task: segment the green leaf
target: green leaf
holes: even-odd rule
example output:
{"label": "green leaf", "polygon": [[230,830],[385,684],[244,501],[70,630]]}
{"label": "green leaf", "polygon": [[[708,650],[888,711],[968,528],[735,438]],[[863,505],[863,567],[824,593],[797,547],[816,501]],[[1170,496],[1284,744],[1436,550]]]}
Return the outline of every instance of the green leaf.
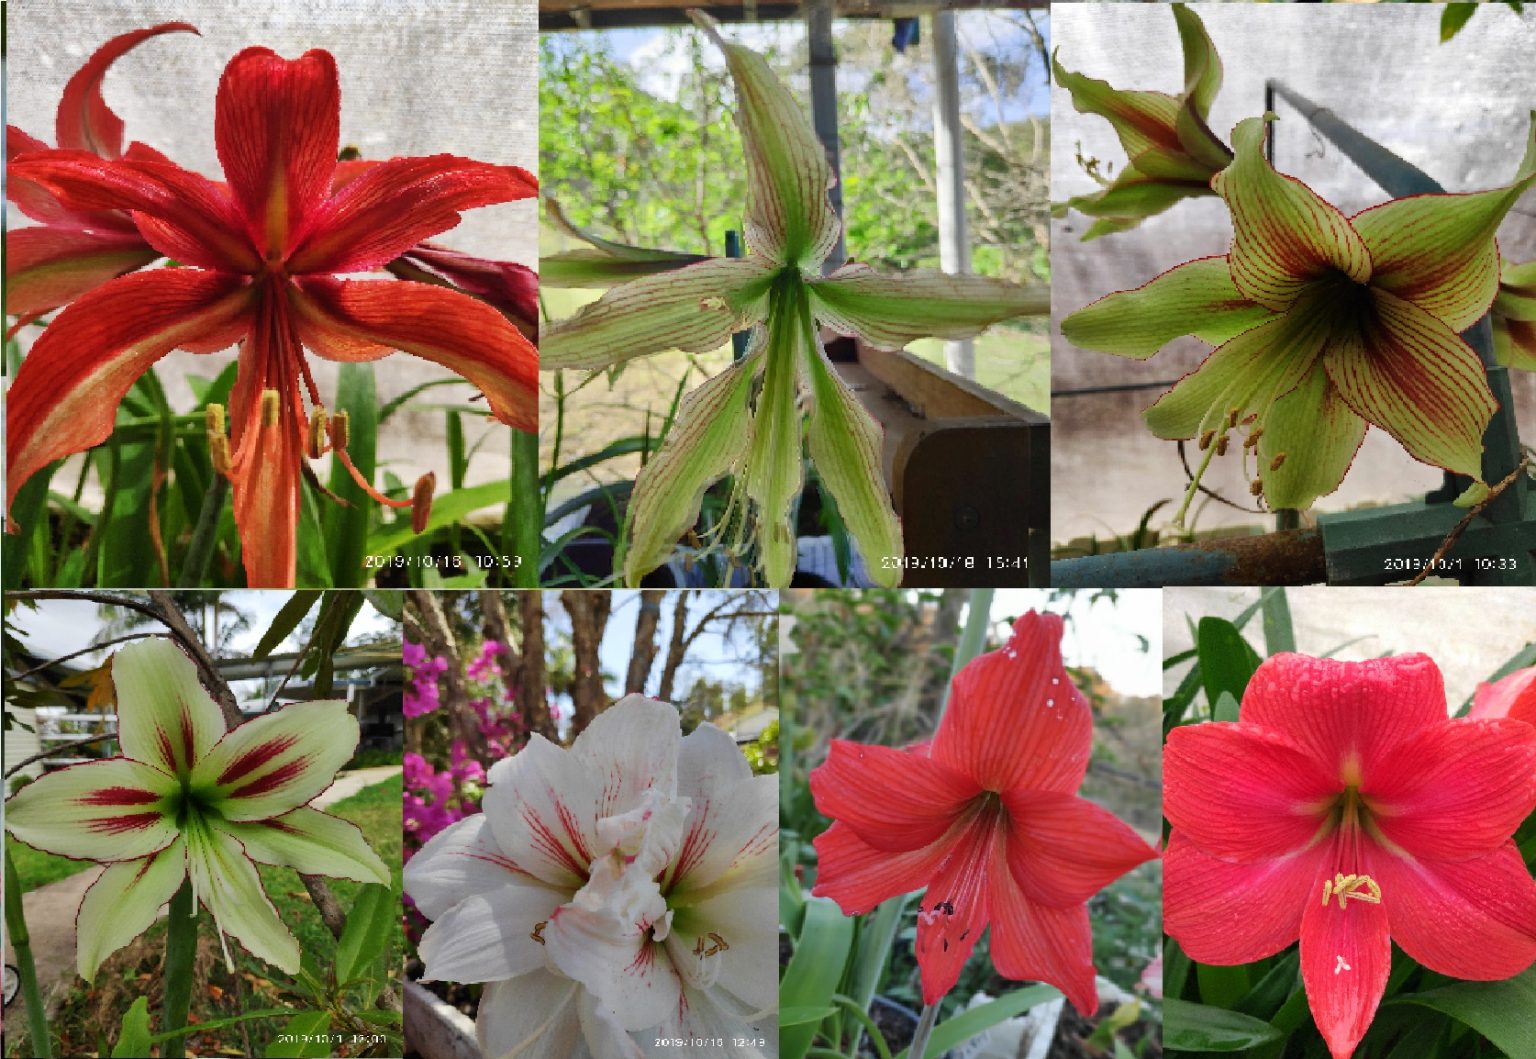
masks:
{"label": "green leaf", "polygon": [[274,617],[269,627],[252,652],[252,659],[264,659],[296,629],[322,595],[321,591],[302,590],[295,592]]}
{"label": "green leaf", "polygon": [[[996,999],[967,1010],[935,1027],[927,1050],[930,1057],[944,1055],[948,1050],[964,1043],[1007,1019],[1015,1017],[1040,1004],[1060,998],[1062,994],[1052,986],[1034,985],[1008,993]],[[910,1049],[904,1049],[895,1059],[909,1059]]]}
{"label": "green leaf", "polygon": [[1459,982],[1424,992],[1400,996],[1388,1001],[1388,1005],[1413,1004],[1431,1008],[1455,1019],[1485,1037],[1508,1056],[1536,1056],[1536,966],[1513,978],[1491,982]]}
{"label": "green leaf", "polygon": [[29,572],[35,584],[47,576],[47,570],[28,569],[30,564],[23,561],[28,554],[39,554],[31,546],[35,539],[42,545],[41,555],[53,551],[49,537],[51,529],[47,506],[49,483],[60,464],[56,462],[36,472],[18,491],[10,509],[7,528],[14,528],[17,532],[5,533],[0,541],[0,564],[3,568],[4,588],[18,589]]}
{"label": "green leaf", "polygon": [[778,1015],[778,1021],[781,1032],[784,1028],[809,1024],[817,1024],[835,1012],[838,1008],[830,1006],[823,1006],[780,1008]]}
{"label": "green leaf", "polygon": [[1266,650],[1269,655],[1295,651],[1293,627],[1285,587],[1266,587],[1261,590],[1261,607]]}
{"label": "green leaf", "polygon": [[111,1052],[112,1059],[140,1059],[149,1055],[150,1043],[150,1023],[147,997],[138,997],[123,1015],[117,1040]]}
{"label": "green leaf", "polygon": [[1198,624],[1196,641],[1200,662],[1201,679],[1207,702],[1215,709],[1224,691],[1239,703],[1248,683],[1260,663],[1259,657],[1243,638],[1237,627],[1230,622],[1216,617],[1202,617]]}
{"label": "green leaf", "polygon": [[388,887],[370,883],[360,890],[347,916],[345,927],[338,942],[335,967],[337,986],[342,986],[366,973],[387,945],[394,925],[398,901]]}
{"label": "green leaf", "polygon": [[278,1032],[277,1037],[264,1053],[267,1059],[323,1059],[335,1053],[330,1040],[330,1014],[324,1011],[302,1013],[289,1020]]}
{"label": "green leaf", "polygon": [[1169,997],[1163,1001],[1164,1047],[1169,1051],[1218,1052],[1237,1052],[1256,1047],[1278,1040],[1283,1034],[1268,1023],[1235,1012]]}
{"label": "green leaf", "polygon": [[[328,503],[323,510],[322,519],[333,586],[353,589],[364,584],[370,579],[364,563],[371,511],[375,504],[352,478],[340,461],[333,457],[329,489],[351,505],[346,507]],[[377,425],[379,412],[372,364],[365,362],[340,364],[337,385],[337,410],[348,413],[349,442],[347,452],[360,474],[371,483],[375,470]]]}
{"label": "green leaf", "polygon": [[[503,504],[511,487],[510,480],[501,480],[456,490],[434,498],[430,517],[422,536],[464,519],[471,514],[482,509]],[[418,535],[413,532],[409,516],[378,528],[367,538],[366,551],[375,561],[386,559]]]}
{"label": "green leaf", "polygon": [[[1202,1001],[1206,1004],[1225,1009],[1233,1008],[1249,992],[1250,982],[1247,965],[1221,966],[1197,963],[1195,967]],[[1222,702],[1233,702],[1232,718],[1223,717],[1219,708],[1217,720],[1236,720],[1236,702],[1224,693]]]}
{"label": "green leaf", "polygon": [[1476,12],[1478,4],[1471,2],[1446,3],[1443,10],[1440,27],[1440,36],[1441,44],[1449,41],[1460,31]]}
{"label": "green leaf", "polygon": [[[848,961],[854,933],[853,920],[843,915],[835,903],[825,898],[811,898],[806,901],[803,922],[794,952],[782,977],[779,991],[781,1011],[825,1007],[835,993]],[[779,1053],[781,1059],[804,1059],[815,1038],[817,1024],[804,1023],[791,1026],[780,1026]]]}

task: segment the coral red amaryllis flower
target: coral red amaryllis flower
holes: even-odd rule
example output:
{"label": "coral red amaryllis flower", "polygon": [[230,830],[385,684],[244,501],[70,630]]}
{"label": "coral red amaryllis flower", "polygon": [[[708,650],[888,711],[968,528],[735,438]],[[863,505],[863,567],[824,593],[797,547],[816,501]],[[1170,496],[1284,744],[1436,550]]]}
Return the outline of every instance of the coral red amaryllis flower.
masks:
{"label": "coral red amaryllis flower", "polygon": [[[70,210],[127,210],[147,244],[183,266],[122,276],[88,292],[62,311],[35,344],[11,388],[8,419],[9,501],[27,478],[47,463],[100,442],[110,434],[117,405],[136,378],[174,348],[206,353],[240,341],[240,366],[231,398],[232,433],[223,459],[221,430],[213,439],[216,464],[230,476],[249,585],[291,586],[295,575],[295,536],[304,459],[326,451],[325,414],[303,350],[337,361],[372,360],[398,349],[444,365],[483,391],[496,418],[519,429],[532,430],[536,419],[537,351],[499,311],[473,297],[432,284],[338,278],[381,267],[459,220],[459,210],[534,196],[537,181],[525,170],[446,155],[389,159],[336,187],[340,95],[334,59],[318,49],[289,62],[265,48],[248,48],[229,62],[218,90],[215,136],[226,185],[163,161],[106,160],[82,151],[38,152],[12,162],[11,177],[32,181]],[[328,435],[346,463],[343,429]]]}
{"label": "coral red amaryllis flower", "polygon": [[1496,681],[1479,684],[1475,691],[1473,705],[1468,715],[1472,719],[1506,717],[1524,721],[1536,725],[1536,666],[1517,670]]}
{"label": "coral red amaryllis flower", "polygon": [[1061,665],[1062,618],[1030,612],[1020,618],[1006,647],[978,657],[956,674],[946,715],[931,743],[904,750],[833,740],[827,760],[809,777],[817,808],[835,821],[815,842],[820,862],[814,895],[832,897],[847,914],[860,914],[897,895],[927,887],[919,910],[916,946],[925,1004],[934,1004],[952,988],[984,929],[991,925],[990,955],[1004,978],[1042,980],[1060,988],[1080,1012],[1097,1010],[1087,899],[1110,882],[1157,853],[1110,812],[1077,796],[1091,753],[1091,711]]}
{"label": "coral red amaryllis flower", "polygon": [[1193,960],[1229,966],[1266,958],[1300,939],[1300,971],[1314,1018],[1335,1059],[1347,1059],[1367,1030],[1387,984],[1392,941],[1430,970],[1462,979],[1495,980],[1514,976],[1536,961],[1536,888],[1510,836],[1536,805],[1536,728],[1516,720],[1449,720],[1441,674],[1429,657],[1413,655],[1351,663],[1280,653],[1259,666],[1244,694],[1239,721],[1176,728],[1164,749],[1165,814],[1173,828],[1165,859],[1165,927]]}

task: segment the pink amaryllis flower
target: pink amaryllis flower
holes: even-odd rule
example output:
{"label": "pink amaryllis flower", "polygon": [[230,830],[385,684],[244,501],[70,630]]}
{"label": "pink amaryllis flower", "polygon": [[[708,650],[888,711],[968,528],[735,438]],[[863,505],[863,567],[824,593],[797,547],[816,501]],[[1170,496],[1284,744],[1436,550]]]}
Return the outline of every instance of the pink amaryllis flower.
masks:
{"label": "pink amaryllis flower", "polygon": [[122,276],[89,291],[60,313],[37,341],[11,388],[8,417],[9,500],[32,474],[55,459],[92,446],[110,435],[117,405],[136,378],[174,348],[206,353],[240,342],[240,367],[231,398],[232,432],[226,444],[218,417],[210,417],[215,466],[231,478],[248,584],[263,587],[292,585],[295,574],[295,536],[304,460],[333,449],[346,465],[345,430],[324,431],[326,414],[304,352],[339,361],[373,360],[399,349],[441,364],[483,390],[497,419],[528,431],[536,422],[537,350],[501,312],[473,297],[429,283],[341,279],[380,267],[458,222],[461,210],[533,196],[537,181],[526,170],[443,154],[385,160],[337,186],[340,92],[334,59],[318,49],[289,62],[265,48],[248,48],[229,62],[218,91],[215,134],[226,185],[164,161],[106,160],[83,151],[40,152],[16,158],[9,173],[44,189],[68,210],[128,210],[145,242],[182,266]]}
{"label": "pink amaryllis flower", "polygon": [[1427,656],[1411,655],[1353,663],[1280,653],[1259,666],[1244,694],[1239,721],[1180,727],[1171,732],[1164,754],[1165,814],[1172,826],[1165,867],[1165,929],[1197,962],[1232,966],[1268,957],[1300,938],[1300,965],[1309,1006],[1334,1059],[1347,1059],[1365,1034],[1386,986],[1393,942],[1428,969],[1462,979],[1497,980],[1517,974],[1536,961],[1536,888],[1510,836],[1536,805],[1536,728],[1516,720],[1449,720],[1441,673]]}
{"label": "pink amaryllis flower", "polygon": [[932,742],[904,750],[833,740],[826,762],[811,772],[810,783],[817,808],[835,821],[815,842],[820,864],[813,895],[831,897],[848,915],[863,914],[888,898],[927,887],[918,916],[916,946],[925,1004],[934,1004],[954,986],[972,950],[990,923],[992,962],[1005,978],[1042,980],[1060,988],[1079,1012],[1097,1011],[1087,898],[1157,853],[1112,813],[1077,796],[1091,753],[1092,728],[1089,704],[1067,676],[1060,656],[1061,617],[1030,612],[1019,619],[1006,646],[972,660],[954,679],[948,709]]}
{"label": "pink amaryllis flower", "polygon": [[1512,718],[1536,725],[1536,666],[1517,670],[1496,681],[1479,684],[1474,694],[1473,706],[1467,715],[1471,718]]}

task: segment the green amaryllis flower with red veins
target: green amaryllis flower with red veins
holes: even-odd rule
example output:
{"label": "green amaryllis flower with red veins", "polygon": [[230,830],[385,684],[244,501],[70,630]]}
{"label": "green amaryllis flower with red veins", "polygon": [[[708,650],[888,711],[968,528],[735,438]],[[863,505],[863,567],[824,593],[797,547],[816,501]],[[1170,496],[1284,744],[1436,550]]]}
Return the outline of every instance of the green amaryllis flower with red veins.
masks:
{"label": "green amaryllis flower with red veins", "polygon": [[1104,808],[1077,796],[1091,756],[1092,718],[1088,701],[1072,684],[1060,658],[1061,616],[1030,612],[1019,619],[1006,646],[973,659],[955,676],[946,713],[931,743],[904,750],[833,740],[826,762],[811,772],[810,782],[817,809],[835,822],[815,840],[819,865],[813,895],[833,898],[847,915],[866,914],[883,900],[926,887],[918,917],[916,944],[925,1004],[936,1004],[954,985],[985,928],[991,927],[990,952],[998,973],[1007,978],[1041,980],[1057,986],[1081,1013],[1098,1010],[1087,899],[1115,879],[1158,854],[1132,830]]}
{"label": "green amaryllis flower with red veins", "polygon": [[207,353],[240,342],[240,366],[231,399],[232,434],[224,442],[221,417],[210,415],[214,463],[234,484],[234,509],[250,586],[291,586],[295,575],[295,539],[304,461],[333,450],[375,500],[399,507],[413,504],[380,496],[349,464],[344,427],[326,431],[326,413],[305,359],[305,349],[338,362],[374,360],[398,349],[443,365],[485,392],[493,416],[519,429],[532,430],[536,421],[537,350],[500,311],[474,297],[433,284],[341,279],[341,275],[380,268],[457,223],[460,210],[534,196],[537,181],[525,170],[446,155],[395,159],[369,164],[351,180],[337,181],[340,95],[334,59],[318,49],[290,62],[261,47],[237,54],[225,70],[217,97],[215,136],[228,184],[217,183],[166,161],[106,160],[82,151],[42,151],[20,156],[9,165],[9,176],[42,188],[67,210],[127,210],[144,241],[181,265],[111,279],[68,305],[37,340],[10,389],[7,421],[8,503],[28,477],[51,462],[109,437],[118,403],[136,379],[173,348]]}
{"label": "green amaryllis flower with red veins", "polygon": [[215,920],[220,936],[231,935],[254,955],[294,975],[300,966],[299,946],[265,894],[253,862],[290,866],[300,872],[389,885],[389,870],[354,825],[308,806],[355,751],[360,729],[342,700],[294,704],[226,731],[221,711],[199,682],[193,663],[168,639],[150,639],[122,648],[111,661],[118,709],[118,739],[124,756],[63,768],[26,785],[4,804],[5,827],[18,841],[60,856],[106,863],[106,869],[86,893],[77,916],[77,968],[91,982],[103,960],[148,928],[186,879]]}
{"label": "green amaryllis flower with red veins", "polygon": [[802,441],[864,558],[869,577],[889,586],[900,580],[901,532],[880,471],[881,431],[834,370],[821,346],[816,322],[884,349],[898,349],[919,337],[966,338],[997,322],[1048,308],[1048,294],[998,279],[920,271],[885,276],[857,263],[820,275],[842,228],[826,194],[836,178],[803,110],[758,54],[722,39],[710,19],[696,12],[694,17],[724,53],[737,93],[736,117],[747,156],[746,258],[705,260],[626,283],[542,333],[542,368],[602,369],[668,349],[702,352],[719,348],[735,331],[752,330],[746,355],[684,398],[666,442],[637,478],[630,509],[631,534],[624,560],[625,578],[632,584],[664,561],[697,517],[706,488],[729,473],[736,475],[727,524],[755,536],[762,580],[771,587],[787,586],[794,567],[796,543],[789,515],[803,484]]}
{"label": "green amaryllis flower with red veins", "polygon": [[1353,663],[1280,653],[1261,664],[1245,690],[1238,721],[1174,728],[1164,750],[1164,811],[1172,830],[1165,858],[1165,929],[1193,960],[1212,965],[1240,965],[1271,956],[1299,939],[1301,973],[1310,1009],[1334,1059],[1347,1059],[1368,1029],[1389,977],[1392,941],[1426,968],[1448,976],[1479,981],[1509,978],[1536,963],[1536,887],[1511,836],[1536,805],[1536,728],[1519,720],[1449,719],[1441,672],[1427,656],[1411,655]]}
{"label": "green amaryllis flower with red veins", "polygon": [[1518,264],[1504,260],[1502,264],[1499,292],[1490,311],[1493,333],[1494,350],[1499,363],[1509,368],[1536,371],[1536,260]]}
{"label": "green amaryllis flower with red veins", "polygon": [[1482,435],[1497,407],[1477,353],[1459,336],[1487,313],[1498,291],[1500,265],[1495,230],[1522,193],[1536,182],[1536,130],[1515,182],[1480,193],[1422,195],[1388,202],[1347,218],[1300,182],[1275,171],[1262,154],[1267,119],[1245,119],[1234,130],[1235,161],[1211,182],[1231,210],[1235,237],[1228,255],[1183,263],[1136,290],[1112,294],[1064,318],[1061,333],[1079,347],[1139,359],[1150,357],[1173,338],[1190,333],[1219,346],[1143,415],[1157,437],[1198,440],[1206,455],[1186,497],[1185,508],[1212,456],[1227,451],[1229,434],[1247,427],[1243,458],[1256,453],[1254,488],[1274,508],[1304,508],[1339,486],[1370,423],[1388,432],[1417,460],[1482,481]]}
{"label": "green amaryllis flower with red veins", "polygon": [[1178,97],[1161,92],[1117,90],[1104,81],[1066,70],[1053,55],[1052,64],[1056,83],[1070,93],[1075,108],[1081,113],[1101,115],[1112,124],[1129,161],[1103,191],[1073,198],[1054,208],[1058,216],[1073,208],[1096,219],[1082,237],[1083,241],[1137,227],[1146,218],[1164,211],[1185,198],[1212,194],[1210,179],[1229,164],[1233,153],[1207,126],[1207,116],[1223,80],[1222,63],[1198,15],[1180,3],[1171,6],[1183,49],[1185,87]]}

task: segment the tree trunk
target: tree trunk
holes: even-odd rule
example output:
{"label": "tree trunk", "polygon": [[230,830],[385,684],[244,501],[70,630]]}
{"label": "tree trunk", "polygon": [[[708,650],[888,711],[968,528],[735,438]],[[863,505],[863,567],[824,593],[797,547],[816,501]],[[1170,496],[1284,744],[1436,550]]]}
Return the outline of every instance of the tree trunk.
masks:
{"label": "tree trunk", "polygon": [[603,684],[599,649],[609,612],[611,597],[607,591],[578,590],[562,591],[561,600],[571,619],[574,662],[574,675],[571,692],[573,703],[572,737],[579,735],[597,714],[609,704]]}
{"label": "tree trunk", "polygon": [[537,733],[554,742],[559,740],[557,729],[549,707],[548,698],[545,656],[543,595],[537,590],[518,591],[523,636],[522,647],[522,662],[518,686],[518,705],[529,731]]}
{"label": "tree trunk", "polygon": [[677,672],[685,658],[687,643],[686,630],[689,592],[678,591],[674,609],[671,633],[658,694],[659,699],[669,702],[673,702],[674,684]]}
{"label": "tree trunk", "polygon": [[662,590],[642,590],[639,613],[636,620],[635,638],[625,684],[625,694],[643,694],[657,651],[656,634],[659,622],[661,604],[666,592]]}

